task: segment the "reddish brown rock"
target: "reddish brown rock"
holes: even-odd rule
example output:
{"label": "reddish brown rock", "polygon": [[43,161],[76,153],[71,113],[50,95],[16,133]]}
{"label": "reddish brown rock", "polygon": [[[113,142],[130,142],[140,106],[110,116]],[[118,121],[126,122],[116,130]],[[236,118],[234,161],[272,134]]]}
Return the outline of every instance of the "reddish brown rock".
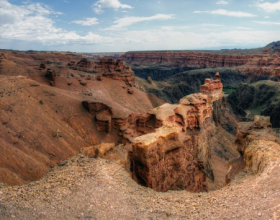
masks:
{"label": "reddish brown rock", "polygon": [[71,67],[75,66],[76,62],[74,61],[70,61],[68,64],[69,67]]}
{"label": "reddish brown rock", "polygon": [[[181,99],[178,105],[165,104],[156,108],[149,112],[150,115],[154,115],[156,123],[161,125],[154,131],[156,132],[140,136],[133,140],[133,150],[130,156],[131,160],[131,169],[133,174],[133,178],[139,183],[152,188],[158,191],[162,191],[183,189],[195,192],[201,192],[209,190],[206,180],[208,178],[214,180],[214,175],[222,175],[213,172],[214,167],[225,166],[231,166],[232,172],[226,176],[227,170],[223,172],[223,180],[219,180],[221,185],[226,184],[226,177],[231,180],[243,167],[238,152],[233,149],[227,149],[233,153],[226,156],[230,159],[228,164],[222,161],[223,159],[212,148],[219,143],[223,139],[210,142],[212,136],[217,133],[213,119],[212,111],[213,103],[219,101],[222,97],[222,86],[219,77],[217,73],[215,81],[207,80],[207,84],[201,87],[204,93],[198,93],[187,96]],[[214,155],[222,162],[216,163],[211,160]],[[217,176],[215,178],[221,178]]]}
{"label": "reddish brown rock", "polygon": [[178,63],[184,66],[201,68],[218,67],[226,67],[239,66],[244,64],[248,62],[250,56],[241,56],[225,55],[221,55],[204,52],[197,52],[185,51],[183,52],[169,51],[167,52],[127,52],[123,57],[127,63],[142,64],[157,64],[168,65]]}
{"label": "reddish brown rock", "polygon": [[139,137],[134,140],[133,149],[133,164],[132,162],[133,178],[143,185],[150,187],[158,191],[166,191],[170,189],[177,190],[186,189],[195,192],[207,191],[206,180],[206,176],[202,162],[195,159],[191,137],[186,138],[183,143],[179,138],[177,130],[170,127],[164,127],[156,132]]}
{"label": "reddish brown rock", "polygon": [[126,66],[122,59],[118,59],[115,63],[115,60],[110,58],[103,58],[101,59],[100,59],[99,63],[96,67],[96,71],[103,71],[103,74],[101,74],[105,77],[111,78],[116,80],[120,80],[124,81],[129,84],[133,85],[135,80],[134,76],[134,73],[129,66]]}
{"label": "reddish brown rock", "polygon": [[129,88],[128,91],[127,89],[128,94],[133,94],[133,90]]}
{"label": "reddish brown rock", "polygon": [[247,122],[239,123],[238,133],[235,142],[239,151],[241,152],[244,158],[246,165],[246,169],[254,173],[265,173],[270,174],[271,168],[275,167],[276,164],[279,164],[280,160],[280,140],[275,133],[271,130],[271,124],[269,120],[271,118],[264,116],[256,116],[254,122]]}
{"label": "reddish brown rock", "polygon": [[41,69],[46,69],[46,65],[43,63],[41,63],[40,66]]}
{"label": "reddish brown rock", "polygon": [[254,121],[255,122],[241,122],[239,123],[235,142],[237,147],[238,151],[244,154],[246,148],[248,144],[248,143],[259,140],[263,140],[272,141],[276,142],[280,144],[280,141],[276,135],[272,130],[269,116],[255,116]]}
{"label": "reddish brown rock", "polygon": [[[214,81],[209,80],[206,85],[202,86],[203,92],[190,95],[181,99],[179,104],[165,104],[154,109],[145,114],[126,112],[120,107],[113,104],[89,101],[82,102],[95,117],[98,131],[102,132],[113,133],[117,131],[121,139],[122,143],[132,144],[132,150],[129,152],[130,168],[133,178],[139,183],[159,191],[176,190],[183,189],[195,192],[201,192],[209,190],[207,182],[216,181],[221,187],[228,182],[242,169],[242,165],[239,153],[230,146],[226,149],[226,153],[216,153],[223,149],[227,141],[228,136],[219,131],[223,131],[220,127],[217,132],[216,122],[213,119],[213,107],[215,102],[215,108],[219,108],[223,94],[218,72]],[[225,168],[222,173],[213,172],[213,169],[224,165]],[[213,139],[213,135],[219,135],[219,138]],[[219,160],[219,162],[212,161],[212,157]],[[227,167],[231,167],[231,172],[227,172]],[[222,147],[216,147],[218,145]]]}
{"label": "reddish brown rock", "polygon": [[[82,68],[88,68],[92,67],[92,63],[85,58],[83,58],[75,65]],[[70,64],[74,64],[72,63],[70,62]]]}
{"label": "reddish brown rock", "polygon": [[51,86],[55,86],[55,80],[57,75],[55,71],[56,70],[47,69],[46,75],[45,76],[49,79],[50,83]]}
{"label": "reddish brown rock", "polygon": [[92,146],[84,148],[82,148],[80,152],[86,156],[90,158],[95,158],[104,156],[107,152],[113,150],[115,147],[115,143],[103,143],[101,144]]}
{"label": "reddish brown rock", "polygon": [[87,84],[87,82],[81,81],[80,80],[80,84],[84,86],[88,85]]}
{"label": "reddish brown rock", "polygon": [[211,52],[179,51],[166,51],[158,52],[154,51],[148,52],[128,52],[122,57],[126,62],[131,65],[153,65],[166,66],[174,68],[178,68],[178,64],[181,68],[183,67],[194,68],[204,68],[227,67],[236,67],[237,71],[243,74],[251,77],[260,76],[266,78],[272,78],[276,79],[280,82],[280,63],[279,52],[275,52],[274,54],[270,54],[270,52],[265,49],[261,51],[254,55],[223,55],[223,51],[219,52]]}

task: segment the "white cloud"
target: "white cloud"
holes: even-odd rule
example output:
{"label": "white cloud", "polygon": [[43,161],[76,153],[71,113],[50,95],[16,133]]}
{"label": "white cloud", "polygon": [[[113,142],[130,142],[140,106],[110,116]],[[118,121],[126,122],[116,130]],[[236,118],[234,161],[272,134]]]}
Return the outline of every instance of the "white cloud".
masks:
{"label": "white cloud", "polygon": [[229,16],[236,17],[255,17],[256,15],[250,13],[238,11],[230,11],[223,9],[217,9],[219,10],[207,11],[194,11],[194,13],[205,13],[219,15]]}
{"label": "white cloud", "polygon": [[124,50],[131,50],[132,47],[134,51],[135,50],[163,50],[161,49],[170,50],[199,49],[219,47],[226,47],[230,46],[235,47],[245,47],[249,48],[251,47],[265,45],[269,43],[278,39],[280,35],[280,31],[268,31],[240,30],[219,32],[201,33],[194,32],[187,30],[183,31],[177,30],[173,31],[167,30],[152,30],[148,31],[125,31],[121,37],[122,39],[118,46]]}
{"label": "white cloud", "polygon": [[279,1],[275,3],[264,2],[266,3],[261,3],[257,4],[257,8],[258,7],[268,12],[274,12],[279,10],[280,12],[280,1]]}
{"label": "white cloud", "polygon": [[125,4],[123,4],[117,0],[99,0],[94,4],[92,5],[93,9],[96,12],[94,13],[100,14],[104,12],[102,9],[103,8],[112,8],[116,10],[120,8],[123,9],[132,9],[133,7],[129,5]]}
{"label": "white cloud", "polygon": [[214,27],[224,27],[225,25],[218,24],[204,23],[202,24],[201,25],[201,26]]}
{"label": "white cloud", "polygon": [[161,29],[163,30],[167,30],[171,31],[176,30],[181,30],[192,29],[199,28],[205,30],[206,28],[204,27],[211,27],[212,29],[216,27],[218,28],[221,27],[225,27],[225,25],[217,24],[206,23],[202,23],[202,24],[193,25],[185,26],[162,26]]}
{"label": "white cloud", "polygon": [[253,28],[241,27],[235,27],[236,29],[245,30],[251,30]]}
{"label": "white cloud", "polygon": [[124,28],[132,25],[136,23],[144,21],[159,20],[164,20],[173,19],[174,17],[174,15],[172,14],[156,14],[156,15],[148,17],[137,17],[131,16],[118,19],[113,22],[116,25],[113,25],[110,27],[103,30],[120,30]]}
{"label": "white cloud", "polygon": [[224,5],[228,4],[228,2],[223,0],[219,1],[215,3],[219,5]]}
{"label": "white cloud", "polygon": [[81,24],[79,25],[86,26],[90,26],[95,25],[99,23],[97,18],[93,17],[94,18],[87,18],[84,20],[75,20],[70,23],[72,23]]}
{"label": "white cloud", "polygon": [[276,22],[264,21],[252,21],[259,24],[270,25],[280,25],[280,22]]}
{"label": "white cloud", "polygon": [[263,18],[267,19],[271,17],[270,16],[266,16]]}
{"label": "white cloud", "polygon": [[[58,13],[45,5],[29,3],[20,6],[11,4],[6,0],[0,0],[0,36],[2,48],[19,49],[19,44],[23,50],[30,49],[30,45],[37,45],[32,48],[39,50],[51,49],[56,50],[60,49],[78,51],[117,51],[140,50],[166,50],[199,49],[230,46],[237,47],[249,47],[265,45],[273,41],[279,40],[280,30],[268,31],[261,31],[249,30],[239,27],[230,31],[226,31],[221,24],[211,24],[204,23],[196,25],[180,26],[175,27],[171,26],[166,26],[155,30],[137,31],[129,31],[125,30],[120,32],[113,31],[109,32],[110,37],[104,36],[91,32],[89,32],[84,35],[80,35],[73,31],[68,31],[57,27],[52,17]],[[136,23],[145,21],[173,19],[175,15],[163,15],[159,14],[148,17],[128,17],[117,19],[109,30],[115,30],[127,27]],[[210,31],[206,32],[200,31],[200,28],[206,28],[209,26]],[[280,25],[275,21],[268,24]],[[85,18],[83,22],[88,21]],[[215,30],[219,27],[219,31]]]}
{"label": "white cloud", "polygon": [[20,6],[11,4],[5,0],[0,0],[0,39],[6,41],[17,40],[26,42],[41,43],[44,45],[52,45],[75,44],[79,43],[80,44],[110,44],[115,40],[109,37],[104,37],[90,32],[84,36],[79,36],[76,32],[72,31],[67,31],[63,29],[55,27],[54,24],[55,23],[51,18],[47,17],[52,14],[57,14],[57,12],[53,11],[46,6],[41,4],[28,4]]}

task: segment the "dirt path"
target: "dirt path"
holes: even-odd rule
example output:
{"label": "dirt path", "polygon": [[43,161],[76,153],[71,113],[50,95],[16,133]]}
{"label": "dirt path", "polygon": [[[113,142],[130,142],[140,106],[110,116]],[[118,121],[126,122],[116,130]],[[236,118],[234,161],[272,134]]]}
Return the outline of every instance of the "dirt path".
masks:
{"label": "dirt path", "polygon": [[264,174],[256,176],[244,172],[239,175],[232,184],[216,191],[195,194],[184,191],[169,191],[165,193],[157,192],[153,190],[139,185],[132,180],[129,175],[120,164],[112,161],[101,159],[89,159],[79,155],[55,168],[40,180],[27,185],[12,187],[0,185],[0,219],[6,220],[7,219],[276,219],[280,219],[280,185],[279,180],[280,176],[279,167],[271,171],[270,176]]}

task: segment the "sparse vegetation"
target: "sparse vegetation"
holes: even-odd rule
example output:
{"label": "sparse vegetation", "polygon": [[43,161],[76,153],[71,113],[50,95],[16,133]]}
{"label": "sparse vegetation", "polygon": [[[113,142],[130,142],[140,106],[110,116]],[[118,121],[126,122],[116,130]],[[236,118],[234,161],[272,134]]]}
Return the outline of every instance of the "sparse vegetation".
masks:
{"label": "sparse vegetation", "polygon": [[44,101],[42,100],[39,101],[40,104],[44,104]]}
{"label": "sparse vegetation", "polygon": [[226,94],[230,94],[237,89],[235,88],[237,87],[230,86],[225,87],[223,88],[223,92]]}

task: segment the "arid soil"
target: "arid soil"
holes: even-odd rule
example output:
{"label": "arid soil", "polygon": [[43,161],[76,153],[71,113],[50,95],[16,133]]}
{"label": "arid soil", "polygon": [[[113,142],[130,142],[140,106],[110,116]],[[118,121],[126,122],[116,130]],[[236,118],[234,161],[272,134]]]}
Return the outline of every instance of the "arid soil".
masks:
{"label": "arid soil", "polygon": [[[88,61],[83,54],[7,52],[2,53],[0,59],[0,183],[0,219],[240,219],[280,219],[280,140],[272,128],[269,117],[258,116],[254,117],[254,122],[237,123],[226,106],[219,74],[215,74],[215,80],[205,79],[205,84],[201,86],[201,93],[183,96],[179,104],[162,104],[162,100],[153,95],[142,92],[134,79],[133,71],[121,61],[103,58],[99,61]],[[168,187],[160,188],[161,180],[167,180]],[[180,184],[182,173],[187,178]],[[234,57],[236,63],[244,58]],[[174,189],[186,189],[197,193],[182,190],[174,191]],[[148,82],[153,88],[153,79]]]}
{"label": "arid soil", "polygon": [[206,193],[192,193],[185,191],[170,191],[163,193],[138,185],[129,175],[122,165],[110,160],[98,159],[88,159],[81,155],[77,155],[54,169],[40,180],[23,186],[10,186],[0,185],[0,219],[98,219],[247,219],[280,220],[280,186],[279,182],[280,174],[280,168],[279,163],[266,172],[253,174],[249,171],[242,171],[231,184],[219,190]]}
{"label": "arid soil", "polygon": [[[77,63],[82,57],[76,54],[52,53],[39,53],[29,54],[22,52],[14,52],[7,51],[1,53],[0,66],[0,151],[1,158],[0,163],[0,181],[8,184],[15,185],[37,180],[48,172],[51,167],[64,160],[78,153],[81,148],[102,142],[118,143],[117,134],[97,133],[95,118],[82,106],[82,100],[110,102],[112,106],[122,108],[129,112],[138,112],[143,113],[155,106],[146,94],[135,87],[127,85],[125,81],[104,77],[99,80],[93,79],[102,76],[102,68],[95,74],[91,74],[69,68],[68,62],[72,60]],[[49,67],[55,75],[55,83],[51,87],[49,78],[45,77]],[[128,89],[133,91],[133,95],[128,93]],[[42,62],[47,68],[41,68]],[[161,101],[154,97],[156,103]],[[96,65],[92,60],[90,65]]]}

